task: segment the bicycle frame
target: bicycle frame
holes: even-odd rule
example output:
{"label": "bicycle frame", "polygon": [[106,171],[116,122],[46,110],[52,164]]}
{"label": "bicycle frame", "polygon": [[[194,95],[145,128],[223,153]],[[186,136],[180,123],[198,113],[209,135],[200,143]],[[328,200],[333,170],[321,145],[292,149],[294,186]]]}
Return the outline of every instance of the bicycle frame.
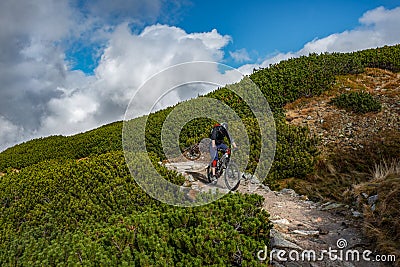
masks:
{"label": "bicycle frame", "polygon": [[[218,149],[217,153],[222,152],[224,152],[220,158],[218,159],[216,168],[215,173],[218,178],[222,175],[223,172],[226,168],[228,164],[227,159],[229,162],[230,156],[226,150],[226,152],[222,151],[224,150]],[[211,168],[211,162],[209,165],[209,168]]]}
{"label": "bicycle frame", "polygon": [[[218,159],[215,173],[215,174],[219,179],[221,177],[224,172],[224,176],[225,184],[229,190],[236,190],[238,187],[240,183],[240,172],[238,167],[234,162],[230,160],[230,153],[226,152]],[[211,161],[207,168],[207,177],[209,182],[211,182],[210,178],[212,170],[211,169]],[[223,150],[219,150],[216,152],[220,152]]]}

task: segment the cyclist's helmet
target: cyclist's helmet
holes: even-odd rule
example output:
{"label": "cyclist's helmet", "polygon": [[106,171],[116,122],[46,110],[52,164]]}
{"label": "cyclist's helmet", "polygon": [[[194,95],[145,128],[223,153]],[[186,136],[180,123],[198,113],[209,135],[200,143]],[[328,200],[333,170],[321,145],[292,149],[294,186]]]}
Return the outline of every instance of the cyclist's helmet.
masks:
{"label": "cyclist's helmet", "polygon": [[222,125],[220,126],[223,126],[227,131],[228,129],[228,123],[224,122],[220,124]]}

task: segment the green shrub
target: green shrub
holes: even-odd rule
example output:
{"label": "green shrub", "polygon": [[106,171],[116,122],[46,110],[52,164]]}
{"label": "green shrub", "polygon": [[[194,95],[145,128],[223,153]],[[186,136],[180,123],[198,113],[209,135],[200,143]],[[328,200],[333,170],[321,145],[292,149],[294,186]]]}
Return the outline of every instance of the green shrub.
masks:
{"label": "green shrub", "polygon": [[381,105],[371,94],[364,92],[351,92],[342,94],[335,98],[331,99],[331,104],[333,104],[340,108],[344,108],[344,109],[358,113],[377,112],[381,110]]}
{"label": "green shrub", "polygon": [[267,212],[262,209],[263,197],[256,195],[230,194],[208,205],[190,208],[184,208],[166,205],[151,198],[133,181],[125,164],[122,152],[114,152],[77,162],[75,160],[47,161],[25,168],[18,173],[6,174],[0,181],[0,266],[53,266],[57,265],[70,266],[82,265],[87,266],[160,266],[196,266],[223,265],[262,266],[256,255],[258,251],[269,245],[269,231],[272,227]]}

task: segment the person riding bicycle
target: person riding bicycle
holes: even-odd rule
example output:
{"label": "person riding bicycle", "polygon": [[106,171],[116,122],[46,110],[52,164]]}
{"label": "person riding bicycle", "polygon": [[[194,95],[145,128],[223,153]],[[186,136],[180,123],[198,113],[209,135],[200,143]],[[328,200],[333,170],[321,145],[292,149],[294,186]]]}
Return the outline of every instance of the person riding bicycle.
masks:
{"label": "person riding bicycle", "polygon": [[230,154],[230,150],[226,144],[224,142],[224,138],[227,137],[230,143],[235,149],[237,148],[236,144],[233,139],[230,135],[228,131],[228,124],[225,122],[221,124],[215,124],[211,132],[210,157],[211,155],[211,172],[212,170],[211,183],[213,184],[217,184],[216,169],[218,158],[218,150],[222,150],[225,154],[226,151],[229,155]]}

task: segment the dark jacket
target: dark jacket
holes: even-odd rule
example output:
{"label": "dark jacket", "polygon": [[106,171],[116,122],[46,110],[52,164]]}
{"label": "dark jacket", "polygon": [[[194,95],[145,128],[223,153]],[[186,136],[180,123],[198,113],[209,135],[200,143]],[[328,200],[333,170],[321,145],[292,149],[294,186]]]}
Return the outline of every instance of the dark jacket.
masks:
{"label": "dark jacket", "polygon": [[215,140],[217,146],[218,145],[222,143],[223,143],[224,137],[227,137],[230,143],[234,142],[233,141],[233,139],[231,139],[229,134],[228,132],[223,126],[219,125],[213,128],[211,132],[211,140]]}

